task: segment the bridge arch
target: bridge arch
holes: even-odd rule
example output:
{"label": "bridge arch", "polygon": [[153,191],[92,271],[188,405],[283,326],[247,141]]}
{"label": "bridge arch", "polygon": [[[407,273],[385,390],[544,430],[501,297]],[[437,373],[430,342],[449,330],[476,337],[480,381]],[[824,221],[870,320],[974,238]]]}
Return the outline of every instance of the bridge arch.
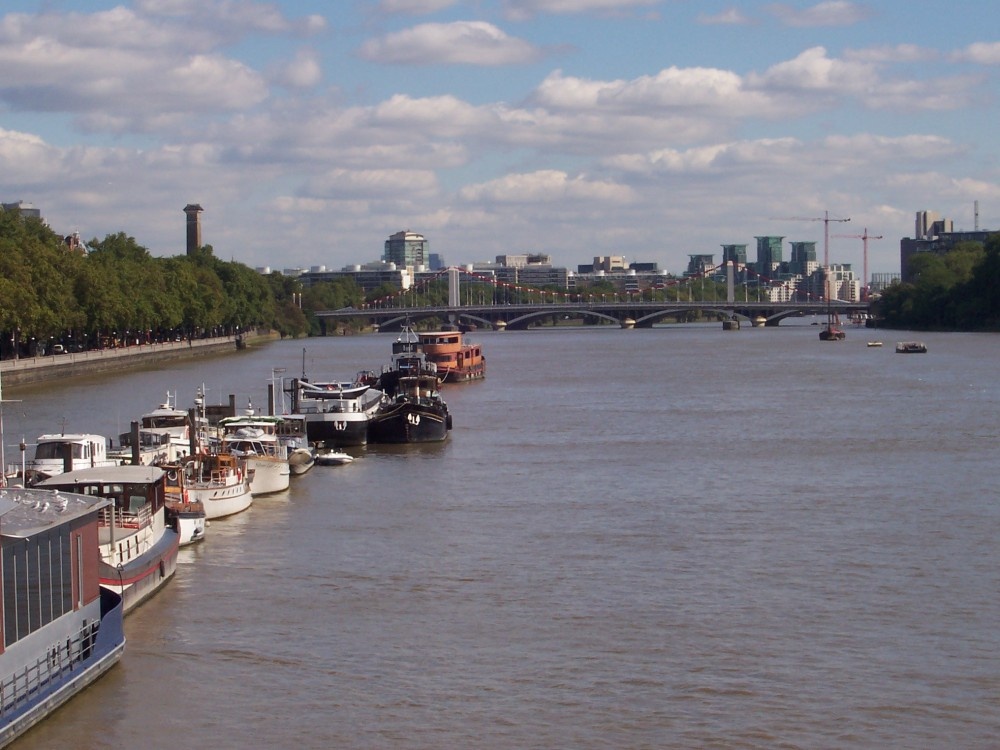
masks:
{"label": "bridge arch", "polygon": [[516,316],[506,321],[506,329],[511,330],[522,330],[527,329],[532,321],[539,320],[553,316],[563,317],[568,316],[573,317],[577,316],[590,318],[611,323],[620,326],[621,320],[611,315],[601,312],[584,308],[562,308],[558,310],[543,309]]}

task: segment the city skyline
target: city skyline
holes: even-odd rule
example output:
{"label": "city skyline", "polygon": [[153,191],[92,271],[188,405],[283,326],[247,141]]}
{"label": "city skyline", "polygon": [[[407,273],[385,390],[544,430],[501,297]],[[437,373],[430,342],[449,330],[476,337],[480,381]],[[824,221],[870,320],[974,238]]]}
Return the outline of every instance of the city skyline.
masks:
{"label": "city skyline", "polygon": [[952,220],[956,230],[1000,228],[1000,162],[990,123],[996,116],[1000,42],[980,30],[994,8],[985,2],[928,3],[829,1],[798,3],[641,0],[386,0],[357,3],[174,1],[44,3],[10,0],[0,14],[0,56],[6,75],[0,87],[0,166],[4,174],[3,202],[23,201],[37,207],[53,230],[89,239],[123,231],[158,256],[185,253],[182,207],[201,206],[202,239],[223,259],[276,268],[346,265],[378,259],[386,238],[404,228],[421,233],[448,262],[475,263],[510,253],[547,253],[555,264],[572,268],[596,256],[620,255],[680,274],[692,254],[722,255],[724,245],[751,244],[761,234],[823,245],[823,215],[852,221],[831,226],[831,233],[859,236],[830,239],[830,261],[862,271],[862,232],[882,238],[868,243],[869,273],[899,272],[900,239],[914,236],[914,214],[925,209]]}

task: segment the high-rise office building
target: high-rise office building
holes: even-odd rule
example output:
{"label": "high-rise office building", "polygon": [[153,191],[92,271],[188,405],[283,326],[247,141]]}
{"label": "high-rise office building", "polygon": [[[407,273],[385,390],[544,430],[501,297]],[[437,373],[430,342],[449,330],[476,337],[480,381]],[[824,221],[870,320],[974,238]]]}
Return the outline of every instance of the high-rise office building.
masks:
{"label": "high-rise office building", "polygon": [[430,258],[429,244],[423,235],[407,230],[403,230],[392,235],[385,241],[383,260],[401,267],[415,267],[428,265]]}

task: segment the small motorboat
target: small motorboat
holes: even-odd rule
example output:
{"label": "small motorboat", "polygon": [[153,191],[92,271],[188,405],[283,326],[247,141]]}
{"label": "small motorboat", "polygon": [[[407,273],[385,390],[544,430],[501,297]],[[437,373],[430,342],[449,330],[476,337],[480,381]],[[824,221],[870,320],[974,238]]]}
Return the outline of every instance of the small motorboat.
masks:
{"label": "small motorboat", "polygon": [[927,353],[927,347],[923,342],[915,341],[910,341],[908,342],[897,342],[896,347],[896,353]]}
{"label": "small motorboat", "polygon": [[879,347],[883,347],[883,342],[879,341],[870,341],[866,343],[869,348]]}
{"label": "small motorboat", "polygon": [[353,461],[354,457],[345,452],[334,450],[319,450],[316,455],[315,463],[319,465],[328,466],[343,465]]}

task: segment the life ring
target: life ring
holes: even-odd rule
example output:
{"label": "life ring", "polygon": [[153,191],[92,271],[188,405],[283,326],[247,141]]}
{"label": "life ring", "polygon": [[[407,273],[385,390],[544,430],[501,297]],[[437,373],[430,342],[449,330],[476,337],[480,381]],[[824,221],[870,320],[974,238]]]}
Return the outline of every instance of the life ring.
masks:
{"label": "life ring", "polygon": [[170,470],[167,474],[167,479],[172,482],[177,480],[177,474],[175,470]]}

